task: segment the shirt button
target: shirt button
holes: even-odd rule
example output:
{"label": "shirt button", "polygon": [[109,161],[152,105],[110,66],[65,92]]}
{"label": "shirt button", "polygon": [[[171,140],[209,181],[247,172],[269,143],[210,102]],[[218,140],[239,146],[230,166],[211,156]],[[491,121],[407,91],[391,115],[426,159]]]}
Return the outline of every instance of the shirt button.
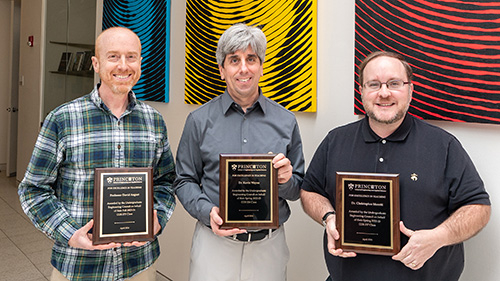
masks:
{"label": "shirt button", "polygon": [[243,142],[246,143],[247,143],[247,139],[243,139]]}
{"label": "shirt button", "polygon": [[386,140],[385,139],[381,141],[383,143],[381,144],[386,144]]}
{"label": "shirt button", "polygon": [[121,145],[120,144],[116,146],[118,147],[116,148],[121,149]]}
{"label": "shirt button", "polygon": [[379,159],[379,163],[380,161],[381,163],[384,162],[384,158],[380,157]]}

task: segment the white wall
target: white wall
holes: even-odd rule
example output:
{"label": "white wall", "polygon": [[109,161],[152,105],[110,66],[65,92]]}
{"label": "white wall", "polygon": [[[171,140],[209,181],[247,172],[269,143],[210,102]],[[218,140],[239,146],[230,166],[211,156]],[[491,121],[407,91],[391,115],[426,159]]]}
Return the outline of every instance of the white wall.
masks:
{"label": "white wall", "polygon": [[[296,113],[303,139],[305,157],[308,164],[317,146],[330,129],[358,119],[353,115],[354,43],[354,0],[334,1],[320,1],[318,1],[318,43],[317,96],[318,106],[317,113]],[[324,280],[327,275],[324,263],[321,242],[323,229],[304,214],[299,202],[293,202],[292,207],[292,216],[286,227],[288,244],[291,251],[291,259],[288,269],[288,279],[292,281],[315,280]],[[184,47],[185,1],[172,1],[171,62],[171,82],[170,104],[152,103],[163,115],[168,125],[170,142],[175,153],[187,114],[198,106],[184,104]],[[458,137],[474,161],[494,202],[500,195],[495,185],[499,166],[496,160],[500,158],[500,127],[496,125],[462,124],[447,122],[431,122],[449,131]],[[186,280],[189,263],[189,252],[192,234],[194,227],[194,221],[179,203],[161,239],[162,253],[158,267],[161,272],[176,281]],[[500,275],[498,250],[500,246],[496,233],[500,232],[500,220],[494,211],[489,225],[477,236],[466,242],[466,267],[461,280],[497,280]]]}

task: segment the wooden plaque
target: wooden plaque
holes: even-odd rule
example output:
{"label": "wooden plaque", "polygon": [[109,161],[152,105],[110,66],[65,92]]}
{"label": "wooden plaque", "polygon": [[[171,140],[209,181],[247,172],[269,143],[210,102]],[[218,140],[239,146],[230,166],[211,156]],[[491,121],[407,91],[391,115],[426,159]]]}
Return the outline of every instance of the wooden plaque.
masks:
{"label": "wooden plaque", "polygon": [[399,223],[400,219],[399,186],[399,175],[395,174],[353,173],[337,172],[336,177],[336,226],[340,235],[340,239],[336,241],[336,248],[341,248],[345,251],[367,254],[384,255],[392,255],[397,254],[400,250],[400,234]]}
{"label": "wooden plaque", "polygon": [[95,168],[94,196],[94,212],[93,245],[114,242],[119,243],[137,241],[150,241],[154,240],[153,195],[153,190],[152,168]]}
{"label": "wooden plaque", "polygon": [[278,196],[277,170],[273,167],[272,160],[275,155],[269,154],[220,154],[220,197],[219,202],[220,210],[220,214],[223,220],[222,228],[267,229],[274,229],[279,227]]}

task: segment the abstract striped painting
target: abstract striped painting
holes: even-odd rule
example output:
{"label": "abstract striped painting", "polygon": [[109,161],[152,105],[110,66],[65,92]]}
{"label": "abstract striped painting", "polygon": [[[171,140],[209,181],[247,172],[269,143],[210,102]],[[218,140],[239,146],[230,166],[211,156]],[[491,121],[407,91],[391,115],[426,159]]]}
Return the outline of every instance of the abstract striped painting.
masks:
{"label": "abstract striped painting", "polygon": [[150,101],[169,102],[169,68],[170,46],[170,0],[103,0],[103,30],[115,26],[121,26],[129,28],[135,32],[140,38],[142,45],[142,74],[140,79],[133,89],[138,99]]}
{"label": "abstract striped painting", "polygon": [[185,102],[189,104],[202,104],[223,93],[225,89],[225,83],[221,80],[215,57],[217,42],[221,34],[234,23],[244,22],[249,25],[260,26],[265,34],[268,42],[263,76],[259,84],[263,91],[264,95],[279,103],[289,110],[311,112],[316,112],[316,0],[252,0],[230,1],[202,0],[186,0],[186,49],[185,82]]}
{"label": "abstract striped painting", "polygon": [[[371,51],[382,50],[393,51],[403,54],[413,68],[415,73],[413,98],[409,113],[420,118],[452,121],[457,122],[500,123],[500,2],[492,1],[460,1],[450,0],[432,1],[428,0],[390,1],[374,1],[356,0],[355,59],[356,72],[354,77],[357,81],[359,64]],[[355,81],[355,100],[354,105],[356,114],[364,114],[357,82]]]}

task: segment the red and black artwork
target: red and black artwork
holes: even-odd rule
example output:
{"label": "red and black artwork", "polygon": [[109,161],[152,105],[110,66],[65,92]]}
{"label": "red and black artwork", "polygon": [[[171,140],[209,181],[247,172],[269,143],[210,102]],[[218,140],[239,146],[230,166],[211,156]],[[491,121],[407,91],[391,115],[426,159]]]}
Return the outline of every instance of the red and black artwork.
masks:
{"label": "red and black artwork", "polygon": [[364,114],[357,82],[359,65],[368,54],[377,50],[391,51],[403,54],[414,70],[414,90],[409,112],[413,115],[425,119],[444,120],[458,122],[471,122],[500,124],[500,2],[492,1],[457,1],[453,0],[375,1],[356,0],[355,53],[355,98],[354,105],[356,114]]}

